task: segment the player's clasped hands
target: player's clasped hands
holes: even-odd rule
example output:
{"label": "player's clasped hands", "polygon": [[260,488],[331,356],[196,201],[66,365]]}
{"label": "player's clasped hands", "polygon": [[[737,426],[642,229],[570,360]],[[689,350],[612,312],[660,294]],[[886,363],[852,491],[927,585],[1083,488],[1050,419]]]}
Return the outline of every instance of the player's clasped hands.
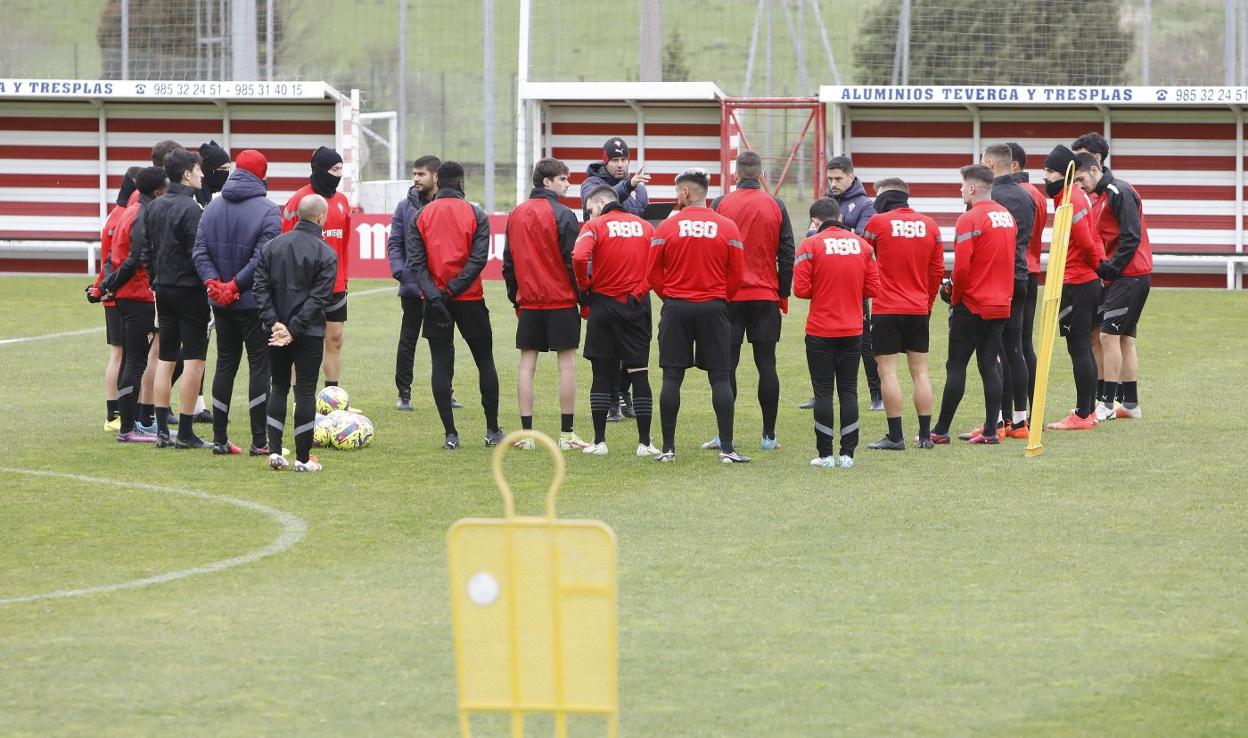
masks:
{"label": "player's clasped hands", "polygon": [[279,347],[288,345],[294,340],[288,329],[283,323],[275,323],[272,328],[271,336],[267,345]]}

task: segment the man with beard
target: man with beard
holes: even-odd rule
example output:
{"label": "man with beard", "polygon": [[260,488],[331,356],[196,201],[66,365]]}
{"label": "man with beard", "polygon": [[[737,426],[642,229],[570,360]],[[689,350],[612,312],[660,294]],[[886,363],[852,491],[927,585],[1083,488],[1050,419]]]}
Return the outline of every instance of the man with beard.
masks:
{"label": "man with beard", "polygon": [[584,220],[590,219],[586,201],[589,194],[598,187],[603,185],[610,186],[615,192],[619,201],[627,211],[635,215],[641,215],[649,203],[646,185],[650,180],[650,176],[643,167],[633,174],[629,174],[629,146],[622,138],[614,137],[603,144],[603,161],[589,164],[586,171],[587,177],[580,187],[581,198]]}

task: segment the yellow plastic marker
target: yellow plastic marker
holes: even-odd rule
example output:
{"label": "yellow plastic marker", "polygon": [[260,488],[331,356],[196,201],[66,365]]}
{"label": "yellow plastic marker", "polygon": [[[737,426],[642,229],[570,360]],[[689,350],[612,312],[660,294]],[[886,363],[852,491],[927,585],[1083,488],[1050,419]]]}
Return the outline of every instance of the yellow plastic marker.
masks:
{"label": "yellow plastic marker", "polygon": [[[602,521],[560,520],[556,518],[556,496],[565,479],[565,461],[553,439],[536,431],[519,431],[509,434],[493,452],[492,472],[504,502],[503,519],[467,518],[453,524],[448,533],[453,634],[458,685],[459,724],[463,738],[470,738],[471,712],[510,712],[513,737],[522,738],[527,713],[553,713],[557,738],[567,738],[567,715],[601,715],[607,718],[609,738],[615,738],[618,729],[617,550],[614,532]],[[546,495],[545,515],[538,517],[516,516],[513,494],[502,473],[502,458],[517,440],[533,439],[548,449],[555,460],[555,473]]]}
{"label": "yellow plastic marker", "polygon": [[1056,209],[1042,301],[1042,314],[1040,334],[1040,347],[1037,359],[1028,443],[1025,450],[1025,457],[1034,457],[1043,453],[1042,437],[1047,389],[1053,351],[1057,333],[1057,326],[1069,241],[1073,220],[1072,190],[1074,183],[1075,166],[1073,162],[1068,165],[1064,180],[1063,204]]}

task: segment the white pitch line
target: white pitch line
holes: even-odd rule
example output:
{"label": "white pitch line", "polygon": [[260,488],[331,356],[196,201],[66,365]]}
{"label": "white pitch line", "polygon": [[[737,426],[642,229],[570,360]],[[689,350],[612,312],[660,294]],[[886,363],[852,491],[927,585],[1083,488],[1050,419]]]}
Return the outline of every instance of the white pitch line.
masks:
{"label": "white pitch line", "polygon": [[0,606],[44,600],[85,596],[123,590],[138,589],[220,571],[254,562],[290,549],[305,537],[308,525],[301,517],[255,502],[231,497],[214,495],[204,492],[154,484],[116,480],[82,475],[6,467],[0,467],[0,472],[40,477],[67,479],[92,484],[155,491],[230,505],[263,514],[281,525],[283,530],[278,537],[265,547],[231,558],[212,562],[201,566],[173,571],[130,581],[71,590],[64,590],[0,599]]}

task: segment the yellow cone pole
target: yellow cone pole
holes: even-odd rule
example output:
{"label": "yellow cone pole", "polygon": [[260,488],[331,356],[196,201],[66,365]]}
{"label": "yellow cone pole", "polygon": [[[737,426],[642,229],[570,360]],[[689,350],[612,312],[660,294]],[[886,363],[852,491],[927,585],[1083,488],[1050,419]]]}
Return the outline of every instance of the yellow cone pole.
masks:
{"label": "yellow cone pole", "polygon": [[1057,333],[1057,326],[1073,213],[1071,199],[1075,168],[1073,161],[1068,167],[1064,180],[1063,204],[1056,209],[1041,307],[1042,311],[1039,352],[1037,356],[1036,373],[1028,439],[1024,457],[1034,457],[1043,453],[1042,437],[1047,388],[1053,351]]}

